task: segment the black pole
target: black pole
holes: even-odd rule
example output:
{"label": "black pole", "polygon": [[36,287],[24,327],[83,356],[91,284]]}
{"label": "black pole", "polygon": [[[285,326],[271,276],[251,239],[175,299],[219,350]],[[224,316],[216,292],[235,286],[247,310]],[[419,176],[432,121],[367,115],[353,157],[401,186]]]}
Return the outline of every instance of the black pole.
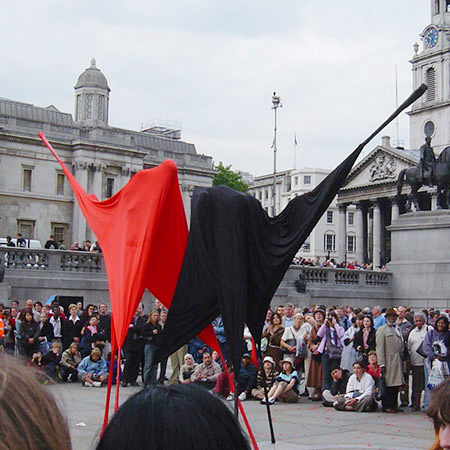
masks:
{"label": "black pole", "polygon": [[268,399],[268,393],[266,381],[266,376],[263,364],[261,351],[260,346],[260,344],[256,344],[256,341],[255,343],[255,347],[256,345],[259,360],[261,365],[262,377],[264,391],[264,395],[269,425],[270,432],[271,436],[271,440],[272,444],[275,444],[276,440],[275,438],[272,419],[271,415],[270,406]]}

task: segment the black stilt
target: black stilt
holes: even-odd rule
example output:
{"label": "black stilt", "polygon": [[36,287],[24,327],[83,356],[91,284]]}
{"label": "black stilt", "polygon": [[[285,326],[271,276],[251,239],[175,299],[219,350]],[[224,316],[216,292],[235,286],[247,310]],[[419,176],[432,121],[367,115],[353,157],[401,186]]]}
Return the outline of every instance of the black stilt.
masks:
{"label": "black stilt", "polygon": [[266,381],[266,376],[265,371],[263,365],[262,356],[260,348],[260,344],[256,344],[256,341],[255,343],[260,363],[262,372],[262,377],[264,392],[267,413],[272,444],[275,444],[276,440],[275,438],[272,419],[271,415],[270,406],[268,399],[268,393]]}

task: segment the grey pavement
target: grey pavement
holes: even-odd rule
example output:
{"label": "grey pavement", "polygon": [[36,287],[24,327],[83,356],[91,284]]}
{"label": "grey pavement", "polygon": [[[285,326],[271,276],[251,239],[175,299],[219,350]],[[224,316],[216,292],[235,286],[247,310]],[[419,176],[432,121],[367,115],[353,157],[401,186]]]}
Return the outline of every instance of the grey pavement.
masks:
{"label": "grey pavement", "polygon": [[[380,412],[370,413],[339,412],[331,408],[325,408],[319,403],[314,403],[302,397],[298,404],[276,404],[271,407],[275,432],[277,441],[275,445],[271,444],[265,407],[252,400],[245,401],[243,405],[260,449],[286,450],[291,449],[352,449],[395,450],[428,449],[433,441],[433,431],[431,423],[422,413],[410,412],[408,407],[405,412],[394,415]],[[49,387],[68,420],[74,450],[84,450],[93,449],[102,424],[106,392],[106,388],[87,388],[77,384],[62,384]],[[140,388],[126,388],[120,387],[120,404]],[[112,395],[112,405],[115,400]],[[81,421],[86,426],[80,426]]]}

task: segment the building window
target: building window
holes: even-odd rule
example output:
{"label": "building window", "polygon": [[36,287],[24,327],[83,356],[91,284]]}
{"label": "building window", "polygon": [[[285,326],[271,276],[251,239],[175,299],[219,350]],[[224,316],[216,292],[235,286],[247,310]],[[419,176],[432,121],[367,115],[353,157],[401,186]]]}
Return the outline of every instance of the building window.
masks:
{"label": "building window", "polygon": [[354,213],[352,212],[348,212],[348,224],[350,225],[354,225]]}
{"label": "building window", "polygon": [[17,220],[17,232],[22,234],[23,238],[28,239],[33,239],[34,235],[35,221],[27,220]]}
{"label": "building window", "polygon": [[68,243],[67,240],[68,225],[66,224],[56,223],[52,223],[51,225],[52,233],[54,236],[56,242],[63,241],[63,243]]}
{"label": "building window", "polygon": [[310,234],[306,239],[304,243],[303,244],[301,249],[304,251],[310,251]]}
{"label": "building window", "polygon": [[327,252],[334,252],[335,250],[335,234],[331,233],[325,233],[324,236],[324,251]]}
{"label": "building window", "polygon": [[311,184],[311,176],[309,175],[305,175],[304,178],[304,184],[307,185]]}
{"label": "building window", "polygon": [[57,174],[56,195],[64,195],[65,187],[65,175],[60,173]]}
{"label": "building window", "polygon": [[298,186],[298,176],[294,177],[294,185],[297,186]]}
{"label": "building window", "polygon": [[435,83],[435,72],[434,68],[430,67],[426,72],[426,83],[428,88],[427,91],[427,101],[434,101],[436,96],[436,91],[435,93],[436,88]]}
{"label": "building window", "polygon": [[262,198],[262,190],[260,190],[259,193],[259,199],[261,202]]}
{"label": "building window", "polygon": [[356,252],[356,236],[352,235],[348,235],[347,238],[347,252]]}
{"label": "building window", "polygon": [[114,183],[115,179],[113,178],[108,177],[106,180],[106,197],[108,198],[113,196],[114,194]]}
{"label": "building window", "polygon": [[22,184],[23,191],[30,192],[31,192],[32,188],[32,168],[24,168],[23,171],[23,186]]}
{"label": "building window", "polygon": [[267,188],[264,189],[265,195],[265,199],[268,199],[269,197],[269,192]]}
{"label": "building window", "polygon": [[327,211],[327,223],[333,223],[333,211]]}

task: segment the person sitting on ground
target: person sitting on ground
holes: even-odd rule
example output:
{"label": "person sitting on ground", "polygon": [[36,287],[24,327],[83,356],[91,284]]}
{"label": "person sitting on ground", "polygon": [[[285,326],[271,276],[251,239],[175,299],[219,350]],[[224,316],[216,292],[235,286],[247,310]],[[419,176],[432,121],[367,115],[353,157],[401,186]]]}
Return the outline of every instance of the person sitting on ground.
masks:
{"label": "person sitting on ground", "polygon": [[61,362],[60,366],[62,379],[66,381],[76,382],[78,378],[78,373],[77,369],[79,364],[81,361],[81,355],[78,350],[78,345],[76,342],[72,342],[68,348],[64,351],[61,358]]}
{"label": "person sitting on ground", "polygon": [[51,344],[50,350],[44,355],[42,359],[42,363],[45,367],[45,373],[52,379],[56,381],[60,379],[60,370],[61,350],[61,346],[60,342],[56,341]]}
{"label": "person sitting on ground", "polygon": [[272,357],[266,356],[263,361],[263,368],[258,372],[256,382],[256,388],[252,389],[251,394],[254,398],[258,400],[262,400],[265,396],[263,380],[263,376],[265,375],[266,383],[266,387],[268,391],[271,389],[275,382],[275,381],[279,374],[275,369],[275,363]]}
{"label": "person sitting on ground", "polygon": [[[2,391],[0,398],[0,448],[11,450],[68,450],[72,449],[68,425],[60,411],[50,391],[40,384],[35,369],[18,364],[17,360],[7,355],[0,355],[0,384]],[[45,426],[43,426],[43,418],[45,418]]]}
{"label": "person sitting on ground", "polygon": [[430,450],[446,450],[450,449],[450,378],[448,378],[433,390],[431,401],[427,410],[426,413],[433,421],[435,432],[435,440]]}
{"label": "person sitting on ground", "polygon": [[[285,356],[281,363],[283,370],[276,379],[276,381],[268,394],[268,400],[269,404],[274,404],[277,399],[286,403],[296,403],[298,400],[298,389],[299,379],[298,374],[294,369],[294,362],[292,357]],[[261,401],[262,405],[266,403],[266,400],[264,397]]]}
{"label": "person sitting on ground", "polygon": [[[242,356],[237,389],[238,389],[238,397],[240,401],[245,401],[256,384],[256,375],[257,369],[255,365],[251,363],[250,354],[247,353]],[[227,374],[223,371],[219,376],[215,385],[214,392],[227,398],[228,401],[234,400],[234,394],[230,391],[231,389]],[[234,373],[231,373],[231,378],[234,384]]]}
{"label": "person sitting on ground", "polygon": [[101,357],[101,350],[95,347],[91,352],[90,355],[83,358],[78,367],[78,377],[83,383],[85,387],[101,387],[106,380],[108,376],[106,361]]}
{"label": "person sitting on ground", "polygon": [[221,370],[220,366],[215,362],[212,359],[211,353],[207,352],[203,352],[203,362],[196,367],[191,376],[190,380],[194,383],[198,384],[205,387],[210,390],[214,388]]}
{"label": "person sitting on ground", "polygon": [[334,403],[339,397],[345,395],[350,374],[347,370],[341,368],[338,363],[334,363],[331,367],[330,374],[333,380],[331,385],[330,390],[326,390],[321,393],[324,399],[322,404],[326,407],[332,407]]}
{"label": "person sitting on ground", "polygon": [[349,378],[345,395],[338,398],[333,405],[336,410],[347,411],[369,412],[373,410],[375,402],[374,399],[374,381],[371,375],[366,372],[363,362],[355,362],[353,366],[354,374]]}
{"label": "person sitting on ground", "polygon": [[180,383],[185,384],[189,383],[190,382],[190,378],[192,374],[197,366],[197,364],[194,360],[193,356],[191,354],[187,353],[184,357],[184,362],[181,366],[179,375],[179,379]]}
{"label": "person sitting on ground", "polygon": [[145,450],[149,449],[168,450],[179,448],[186,450],[250,450],[250,447],[240,427],[239,423],[232,413],[222,401],[194,384],[190,383],[186,385],[153,385],[138,392],[131,397],[123,404],[112,418],[99,441],[96,450],[109,450],[113,448],[117,450]]}

